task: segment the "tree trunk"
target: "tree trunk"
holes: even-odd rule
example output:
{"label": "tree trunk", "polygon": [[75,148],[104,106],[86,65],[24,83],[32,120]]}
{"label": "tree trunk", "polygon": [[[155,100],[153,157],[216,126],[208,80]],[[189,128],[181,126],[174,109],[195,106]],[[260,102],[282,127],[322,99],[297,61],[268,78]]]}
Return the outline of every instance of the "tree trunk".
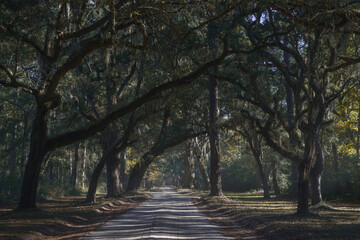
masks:
{"label": "tree trunk", "polygon": [[268,174],[265,173],[265,170],[262,161],[262,154],[260,153],[258,153],[253,150],[253,155],[257,163],[258,167],[259,173],[261,180],[264,192],[264,197],[265,199],[269,199],[270,198],[269,185],[269,178]]}
{"label": "tree trunk", "polygon": [[26,145],[28,134],[28,117],[26,113],[24,115],[24,123],[23,136],[22,151],[22,155],[20,165],[20,170],[21,180],[23,179],[24,171],[24,165],[26,160],[27,152],[27,143]]}
{"label": "tree trunk", "polygon": [[115,155],[115,156],[109,159],[106,163],[107,183],[107,197],[111,197],[115,198],[121,196],[122,188],[120,176],[120,170],[121,162],[119,158]]}
{"label": "tree trunk", "polygon": [[249,133],[247,138],[254,157],[257,164],[259,173],[261,180],[264,192],[264,196],[265,200],[270,198],[269,185],[269,175],[265,173],[265,171],[263,161],[263,154],[261,136],[260,136],[255,133],[256,134],[251,134]]}
{"label": "tree trunk", "polygon": [[318,204],[322,202],[321,183],[321,180],[324,166],[324,162],[325,160],[323,150],[321,144],[319,140],[316,140],[316,160],[315,164],[311,169],[310,175],[311,179],[312,197],[312,205],[314,205]]}
{"label": "tree trunk", "polygon": [[269,199],[270,198],[269,185],[269,179],[267,174],[266,174],[262,163],[257,160],[258,164],[259,174],[261,178],[263,188],[264,192],[264,197],[265,199]]}
{"label": "tree trunk", "polygon": [[289,196],[292,198],[296,198],[297,195],[298,197],[298,186],[299,172],[297,164],[293,162],[291,162],[291,174],[290,179],[291,177],[291,183],[290,187]]}
{"label": "tree trunk", "polygon": [[[294,112],[294,94],[293,90],[289,84],[288,81],[284,80],[284,85],[286,93],[287,120],[289,129],[291,129],[288,133],[289,135],[290,141],[290,145],[296,152],[299,148],[298,141],[298,133],[297,135],[294,127],[296,124]],[[296,163],[292,162],[291,163],[291,178],[290,176],[291,183],[289,191],[289,196],[292,198],[296,198],[297,195],[298,197],[298,167]],[[285,50],[284,53],[284,60],[285,66],[289,71],[290,67],[290,55]],[[284,39],[284,45],[287,46],[288,44],[286,39]]]}
{"label": "tree trunk", "polygon": [[74,159],[71,174],[70,180],[70,184],[75,188],[76,187],[77,179],[77,171],[79,159],[79,147],[80,143],[76,143],[75,145],[74,154]]}
{"label": "tree trunk", "polygon": [[36,115],[34,119],[32,128],[30,144],[30,149],[27,163],[25,168],[24,177],[22,184],[19,202],[18,208],[36,208],[36,197],[39,177],[41,169],[41,165],[45,154],[45,142],[47,130],[47,115],[48,111],[47,108],[38,105]]}
{"label": "tree trunk", "polygon": [[127,188],[126,192],[127,191],[132,191],[137,190],[140,186],[142,180],[144,176],[152,161],[150,158],[145,157],[145,160],[143,156],[143,160],[135,165],[131,172],[129,176],[129,180]]}
{"label": "tree trunk", "polygon": [[126,147],[127,146],[123,141],[123,143],[118,149],[117,147],[119,143],[118,139],[117,142],[113,144],[111,148],[109,148],[107,152],[103,154],[102,158],[100,159],[98,164],[96,166],[91,176],[88,190],[86,200],[86,202],[95,202],[96,200],[96,191],[98,183],[98,180],[103,169],[105,165],[109,159],[114,158],[119,151],[123,151]]}
{"label": "tree trunk", "polygon": [[[120,196],[122,191],[123,191],[120,176],[121,160],[117,157],[117,153],[113,157],[109,158],[106,164],[107,186],[107,197],[113,197],[115,198]],[[107,152],[111,146],[116,140],[118,138],[117,129],[115,124],[111,124],[106,130],[104,136],[105,140],[103,152]]]}
{"label": "tree trunk", "polygon": [[127,159],[126,152],[125,150],[120,153],[120,184],[122,185],[121,188],[122,190],[126,188],[127,184],[127,178],[126,171]]}
{"label": "tree trunk", "polygon": [[254,123],[250,123],[249,129],[245,129],[242,131],[242,135],[244,136],[248,143],[252,152],[252,154],[257,164],[258,168],[259,175],[261,179],[265,199],[269,199],[270,198],[269,185],[269,174],[271,173],[265,173],[265,168],[263,162],[263,151],[262,140],[262,136],[256,133],[255,131],[255,127]]}
{"label": "tree trunk", "polygon": [[96,191],[98,183],[98,180],[102,171],[104,167],[104,164],[101,164],[99,163],[94,170],[91,176],[88,190],[87,195],[85,202],[91,203],[96,201]]}
{"label": "tree trunk", "polygon": [[210,176],[210,181],[211,187],[210,196],[219,196],[223,195],[222,191],[221,174],[220,157],[219,134],[217,128],[217,121],[219,116],[219,112],[217,96],[218,92],[216,79],[212,77],[209,77],[210,104],[210,112],[209,110],[210,118]]}
{"label": "tree trunk", "polygon": [[151,179],[150,178],[150,171],[148,171],[150,170],[146,171],[145,186],[146,189],[149,190],[151,189],[153,184]]}
{"label": "tree trunk", "polygon": [[309,210],[308,199],[309,201],[309,178],[311,167],[312,162],[314,157],[315,149],[315,137],[313,136],[307,136],[307,138],[305,144],[304,159],[300,162],[299,166],[299,170],[298,193],[298,199],[297,214],[301,216],[306,215],[308,214]]}
{"label": "tree trunk", "polygon": [[356,154],[357,160],[356,160],[359,164],[360,158],[360,97],[358,100],[358,117],[357,126],[358,130],[357,130],[356,147]]}
{"label": "tree trunk", "polygon": [[200,146],[198,146],[197,138],[195,138],[196,143],[194,145],[196,159],[198,164],[199,168],[202,178],[204,186],[204,189],[208,190],[210,185],[210,182],[208,174],[207,169],[204,162],[204,157],[200,148]]}
{"label": "tree trunk", "polygon": [[298,199],[297,214],[300,215],[304,215],[308,214],[309,208],[308,204],[309,192],[309,172],[307,168],[310,166],[306,166],[303,162],[299,166],[299,172],[298,191]]}
{"label": "tree trunk", "polygon": [[281,193],[280,194],[280,189],[278,183],[277,176],[277,172],[276,163],[274,160],[272,163],[272,180],[274,192],[277,197],[279,197]]}
{"label": "tree trunk", "polygon": [[183,187],[186,188],[193,188],[194,186],[195,173],[194,170],[194,162],[192,157],[191,156],[191,146],[189,141],[188,140],[185,144],[184,163],[184,178]]}
{"label": "tree trunk", "polygon": [[[211,184],[210,195],[213,196],[223,196],[221,178],[220,153],[219,134],[217,124],[220,112],[218,105],[218,93],[217,80],[213,77],[209,77],[209,118],[210,130],[209,134],[210,138],[210,186]],[[216,27],[211,24],[208,27],[208,41],[209,49],[215,54],[217,49],[216,45],[215,34],[211,32]],[[217,69],[218,68],[214,67],[209,70],[213,73],[216,73]]]}

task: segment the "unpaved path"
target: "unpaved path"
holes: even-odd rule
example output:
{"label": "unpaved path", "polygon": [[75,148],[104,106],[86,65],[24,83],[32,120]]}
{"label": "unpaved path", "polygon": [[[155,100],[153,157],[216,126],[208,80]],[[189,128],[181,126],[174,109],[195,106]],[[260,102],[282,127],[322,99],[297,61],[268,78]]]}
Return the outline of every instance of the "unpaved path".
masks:
{"label": "unpaved path", "polygon": [[89,234],[82,238],[83,240],[106,239],[126,239],[130,240],[145,239],[222,239],[232,239],[232,238],[224,236],[219,232],[219,227],[213,223],[193,205],[190,197],[182,195],[168,188],[163,188],[161,192],[157,192],[153,193],[154,197],[127,213],[122,215],[118,218],[111,220],[96,231]]}

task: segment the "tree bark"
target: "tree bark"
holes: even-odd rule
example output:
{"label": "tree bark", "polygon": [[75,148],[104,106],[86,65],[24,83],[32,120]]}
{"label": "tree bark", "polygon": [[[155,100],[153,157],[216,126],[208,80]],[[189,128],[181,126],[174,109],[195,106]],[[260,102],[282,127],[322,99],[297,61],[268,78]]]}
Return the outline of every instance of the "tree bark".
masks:
{"label": "tree bark", "polygon": [[314,205],[318,204],[322,202],[321,184],[321,180],[324,166],[325,159],[322,147],[320,141],[317,139],[315,144],[316,148],[316,160],[315,164],[311,169],[310,175],[311,179],[312,197],[312,205]]}
{"label": "tree bark", "polygon": [[280,189],[278,184],[277,175],[277,171],[276,162],[274,161],[272,161],[272,180],[274,192],[277,197],[279,197],[281,194]]}
{"label": "tree bark", "polygon": [[200,148],[199,144],[197,140],[197,138],[195,138],[195,140],[194,149],[196,158],[199,168],[202,178],[204,186],[204,189],[208,190],[210,185],[210,182],[207,170],[207,168],[205,165],[204,161],[204,157]]}
{"label": "tree bark", "polygon": [[307,138],[305,144],[304,159],[300,162],[299,166],[299,170],[298,193],[298,199],[297,214],[301,216],[306,215],[308,214],[309,210],[308,199],[309,201],[309,178],[311,167],[315,152],[315,137],[313,136],[307,136]]}
{"label": "tree bark", "polygon": [[358,130],[357,130],[356,147],[356,152],[357,162],[359,162],[360,160],[360,97],[358,100],[358,113],[357,126]]}
{"label": "tree bark", "polygon": [[79,158],[79,147],[80,143],[76,143],[75,145],[74,152],[74,159],[71,174],[70,180],[70,184],[75,188],[76,187],[77,179],[77,173]]}
{"label": "tree bark", "polygon": [[291,173],[290,177],[291,183],[289,192],[289,196],[292,198],[296,198],[297,195],[298,197],[298,186],[299,172],[298,167],[296,163],[292,161],[291,164]]}
{"label": "tree bark", "polygon": [[137,163],[131,171],[130,175],[129,176],[129,180],[127,188],[126,192],[127,191],[134,191],[138,189],[139,189],[141,182],[144,176],[152,161],[152,158],[146,156],[142,158],[141,162]]}
{"label": "tree bark", "polygon": [[255,123],[251,121],[249,126],[248,124],[249,129],[245,129],[241,131],[240,131],[243,136],[247,141],[249,145],[254,158],[257,164],[258,168],[259,175],[261,179],[262,184],[264,193],[264,198],[269,200],[270,196],[269,185],[269,172],[268,175],[265,171],[265,169],[263,161],[263,148],[262,141],[263,139],[261,135],[255,132]]}
{"label": "tree bark", "polygon": [[184,163],[184,178],[183,187],[186,188],[194,188],[195,186],[194,184],[195,180],[194,163],[193,159],[191,155],[191,146],[189,141],[188,140],[185,144]]}
{"label": "tree bark", "polygon": [[121,160],[115,155],[106,162],[107,185],[107,197],[111,197],[115,198],[121,196],[122,191],[123,191],[121,182],[120,173]]}
{"label": "tree bark", "polygon": [[123,191],[126,188],[127,184],[127,178],[126,171],[127,159],[126,152],[125,150],[120,153],[120,184],[122,185],[121,188]]}
{"label": "tree bark", "polygon": [[125,134],[122,144],[118,147],[119,143],[120,145],[120,140],[118,140],[114,143],[113,144],[111,148],[109,148],[107,152],[103,154],[102,158],[100,159],[98,164],[96,166],[91,176],[88,190],[86,200],[86,202],[95,202],[96,200],[96,191],[98,183],[98,180],[103,169],[107,161],[115,156],[121,151],[125,151],[124,150],[128,145],[127,141],[130,133],[130,127],[127,131],[129,132]]}
{"label": "tree bark", "polygon": [[[258,167],[258,169],[262,184],[264,192],[264,197],[265,199],[269,199],[270,198],[269,185],[269,178],[268,174],[265,173],[265,171],[262,158],[262,150],[260,149],[254,149],[254,147],[252,144],[251,148]],[[260,144],[258,147],[261,148]],[[251,139],[250,140],[251,142]]]}
{"label": "tree bark", "polygon": [[219,116],[219,112],[217,96],[218,92],[217,86],[217,82],[215,78],[209,77],[210,103],[210,135],[210,181],[211,187],[210,196],[223,196],[222,189],[221,176],[220,155],[219,134],[217,128],[217,121]]}
{"label": "tree bark", "polygon": [[263,188],[264,192],[264,197],[265,199],[269,199],[270,198],[269,185],[269,180],[268,176],[265,172],[264,167],[262,163],[259,159],[257,159],[259,174],[261,178]]}
{"label": "tree bark", "polygon": [[23,179],[24,171],[24,165],[26,161],[27,151],[27,147],[26,140],[28,137],[28,118],[27,113],[24,113],[24,124],[23,135],[22,152],[21,160],[20,165],[20,170],[21,180]]}
{"label": "tree bark", "polygon": [[[218,128],[217,124],[220,113],[218,105],[218,93],[217,80],[213,77],[209,77],[209,118],[210,130],[209,134],[210,140],[210,186],[211,184],[210,195],[213,196],[223,196],[222,188],[221,175],[220,156],[220,152],[219,135]],[[215,54],[217,49],[216,45],[215,36],[212,32],[214,27],[211,23],[208,27],[208,41],[209,49]],[[213,67],[209,70],[213,73],[216,73],[217,69]]]}
{"label": "tree bark", "polygon": [[[121,182],[120,173],[121,162],[119,158],[117,157],[117,153],[107,160],[106,164],[107,188],[107,197],[113,197],[115,198],[121,196],[122,191],[123,191]],[[104,151],[102,152],[107,152],[111,145],[115,142],[118,137],[116,126],[116,125],[112,124],[106,129],[104,139],[105,137]]]}
{"label": "tree bark", "polygon": [[[289,84],[289,83],[285,78],[284,82],[284,86],[286,91],[286,98],[287,116],[288,128],[289,128],[288,132],[290,140],[290,145],[296,152],[299,148],[298,143],[298,136],[295,131],[294,128],[295,124],[296,124],[294,112],[294,94],[293,90]],[[298,193],[298,167],[296,163],[295,162],[291,162],[291,178],[290,176],[291,183],[290,187],[289,196],[295,199]],[[287,71],[290,71],[290,55],[285,50],[284,52],[284,64]],[[286,39],[284,39],[284,45],[287,46],[288,44]]]}
{"label": "tree bark", "polygon": [[20,196],[18,208],[36,208],[36,197],[39,177],[41,169],[41,164],[43,160],[44,156],[46,152],[45,147],[45,142],[47,131],[47,114],[48,110],[45,106],[38,105],[36,114],[33,123],[31,135],[30,149],[27,163],[25,169],[23,181]]}

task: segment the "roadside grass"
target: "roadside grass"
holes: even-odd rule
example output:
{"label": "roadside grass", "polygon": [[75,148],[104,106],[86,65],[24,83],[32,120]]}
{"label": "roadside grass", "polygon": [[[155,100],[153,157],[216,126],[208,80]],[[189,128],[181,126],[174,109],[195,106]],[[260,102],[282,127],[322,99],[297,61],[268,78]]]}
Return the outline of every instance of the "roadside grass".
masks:
{"label": "roadside grass", "polygon": [[266,239],[360,239],[360,203],[356,203],[336,201],[328,201],[317,206],[310,207],[310,212],[309,216],[301,218],[295,215],[296,209],[296,202],[288,199],[281,199],[273,197],[266,200],[262,198],[262,192],[258,191],[242,193],[230,192],[224,192],[226,198],[209,197],[208,192],[204,191],[180,189],[177,191],[195,195],[201,197],[194,201],[196,205],[212,218],[222,218],[236,223],[236,227],[252,229],[258,235]]}
{"label": "roadside grass", "polygon": [[148,192],[134,192],[124,194],[124,196],[116,199],[106,198],[104,194],[97,195],[97,202],[92,204],[84,204],[85,195],[77,196],[71,196],[61,197],[57,199],[49,200],[37,204],[38,210],[22,211],[14,211],[16,205],[10,205],[4,208],[0,208],[0,239],[68,239],[80,236],[90,231],[94,230],[107,220],[119,215],[138,206],[143,201],[151,197]]}

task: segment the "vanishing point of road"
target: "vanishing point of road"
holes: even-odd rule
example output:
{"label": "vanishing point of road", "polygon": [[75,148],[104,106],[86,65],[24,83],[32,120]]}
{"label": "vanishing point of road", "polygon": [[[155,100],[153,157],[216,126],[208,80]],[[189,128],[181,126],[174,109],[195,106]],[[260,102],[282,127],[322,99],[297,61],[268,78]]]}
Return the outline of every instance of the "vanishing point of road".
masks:
{"label": "vanishing point of road", "polygon": [[222,235],[218,226],[210,221],[205,215],[201,213],[191,201],[190,197],[182,195],[168,188],[162,188],[162,191],[153,193],[154,197],[146,201],[136,208],[108,222],[100,228],[82,238],[83,240],[108,239],[125,239],[129,240],[152,239],[219,239],[234,239]]}

